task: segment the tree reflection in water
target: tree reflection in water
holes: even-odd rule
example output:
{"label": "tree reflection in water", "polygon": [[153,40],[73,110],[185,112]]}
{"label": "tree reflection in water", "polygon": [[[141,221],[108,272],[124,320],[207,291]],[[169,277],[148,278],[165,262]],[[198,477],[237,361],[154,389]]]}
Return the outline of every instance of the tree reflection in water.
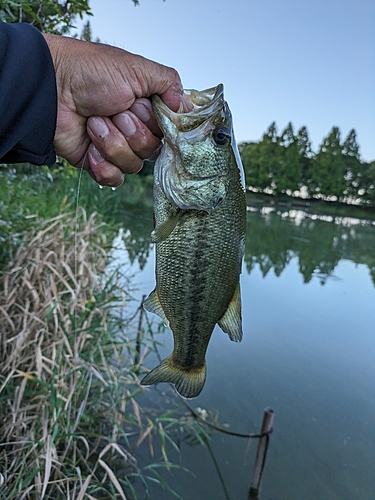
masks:
{"label": "tree reflection in water", "polygon": [[257,263],[265,277],[272,268],[278,277],[288,264],[292,258],[298,257],[299,270],[303,277],[304,284],[310,282],[313,277],[318,277],[323,285],[329,277],[334,277],[334,271],[340,260],[345,259],[350,260],[357,264],[366,264],[375,285],[375,227],[372,222],[346,217],[320,216],[309,214],[301,210],[288,210],[284,211],[264,208],[260,209],[250,208],[248,213],[247,236],[247,242],[245,252],[245,262],[246,268],[249,273]]}
{"label": "tree reflection in water", "polygon": [[[276,276],[280,275],[293,258],[298,258],[299,270],[305,283],[309,283],[312,278],[318,278],[323,286],[329,278],[334,278],[334,271],[341,259],[350,260],[357,264],[365,264],[368,268],[375,286],[375,226],[374,222],[348,217],[315,215],[301,210],[248,206],[247,239],[244,259],[246,271],[250,274],[255,265],[259,265],[264,277],[273,269]],[[117,219],[121,218],[124,227],[123,238],[131,263],[137,260],[142,271],[148,259],[151,246],[150,235],[153,228],[152,205],[152,193],[142,193],[134,199],[130,197],[123,203],[121,213],[117,214]]]}

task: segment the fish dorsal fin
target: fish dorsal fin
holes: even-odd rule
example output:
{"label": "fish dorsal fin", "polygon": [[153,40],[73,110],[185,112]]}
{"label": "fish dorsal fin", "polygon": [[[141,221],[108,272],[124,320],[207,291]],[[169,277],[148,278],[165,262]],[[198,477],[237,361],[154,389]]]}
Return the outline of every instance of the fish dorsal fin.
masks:
{"label": "fish dorsal fin", "polygon": [[218,324],[223,331],[229,335],[230,340],[237,342],[241,342],[243,334],[242,329],[241,306],[241,302],[240,285],[238,281],[235,291],[226,311],[223,315],[218,322]]}
{"label": "fish dorsal fin", "polygon": [[157,293],[156,288],[149,294],[149,295],[145,300],[143,303],[143,306],[146,310],[159,316],[168,327],[169,327],[169,321],[166,316],[163,309],[161,304]]}
{"label": "fish dorsal fin", "polygon": [[173,230],[176,226],[183,212],[182,210],[178,210],[175,214],[169,217],[154,229],[151,234],[151,240],[154,244],[160,242],[164,240],[171,234]]}

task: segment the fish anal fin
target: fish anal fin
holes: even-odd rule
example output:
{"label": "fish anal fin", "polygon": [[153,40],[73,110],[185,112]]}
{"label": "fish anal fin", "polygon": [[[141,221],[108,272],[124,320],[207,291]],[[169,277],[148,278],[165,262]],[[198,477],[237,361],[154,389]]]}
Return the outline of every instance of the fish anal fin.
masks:
{"label": "fish anal fin", "polygon": [[218,322],[218,324],[223,331],[229,335],[230,340],[237,342],[241,342],[243,335],[242,329],[241,306],[241,300],[240,285],[238,281],[235,291],[226,311],[223,315]]}
{"label": "fish anal fin", "polygon": [[191,370],[183,369],[174,363],[171,356],[163,360],[162,363],[155,368],[144,377],[141,381],[141,385],[151,385],[163,382],[173,383],[178,393],[183,397],[188,399],[193,398],[198,396],[202,390],[205,383],[206,375],[206,363],[200,368],[189,369]]}
{"label": "fish anal fin", "polygon": [[176,226],[182,214],[182,210],[178,210],[174,215],[172,215],[165,220],[154,229],[151,234],[151,242],[156,243],[160,242],[166,239],[172,232]]}
{"label": "fish anal fin", "polygon": [[158,296],[157,289],[155,288],[144,301],[143,304],[144,309],[159,316],[168,327],[169,325],[169,321],[166,316],[163,309]]}

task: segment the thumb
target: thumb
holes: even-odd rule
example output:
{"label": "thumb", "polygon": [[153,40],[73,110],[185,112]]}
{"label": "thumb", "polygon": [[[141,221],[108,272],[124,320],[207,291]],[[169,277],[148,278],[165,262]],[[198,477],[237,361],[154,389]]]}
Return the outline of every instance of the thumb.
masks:
{"label": "thumb", "polygon": [[182,112],[188,112],[192,110],[193,106],[188,96],[184,93],[182,88],[177,91],[171,88],[166,91],[166,92],[159,94],[164,103],[173,111],[176,112],[180,109],[182,103]]}

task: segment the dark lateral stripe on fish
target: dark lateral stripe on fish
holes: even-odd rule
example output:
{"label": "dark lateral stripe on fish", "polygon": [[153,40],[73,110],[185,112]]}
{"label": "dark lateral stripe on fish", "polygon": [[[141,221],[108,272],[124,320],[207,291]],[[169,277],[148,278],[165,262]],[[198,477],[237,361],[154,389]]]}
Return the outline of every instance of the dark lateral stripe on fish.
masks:
{"label": "dark lateral stripe on fish", "polygon": [[[190,303],[189,316],[189,335],[186,339],[185,348],[180,355],[180,363],[184,366],[194,366],[197,361],[197,357],[206,355],[202,352],[198,353],[197,351],[200,344],[199,338],[203,335],[196,326],[197,319],[206,313],[202,308],[203,301],[205,297],[208,275],[202,272],[202,266],[205,260],[209,261],[208,253],[209,245],[205,239],[200,236],[204,234],[205,228],[201,219],[199,228],[197,232],[196,239],[192,243],[193,253],[190,257],[189,261],[190,267],[189,284],[187,288],[190,293],[186,300]],[[200,242],[199,246],[196,241]]]}

